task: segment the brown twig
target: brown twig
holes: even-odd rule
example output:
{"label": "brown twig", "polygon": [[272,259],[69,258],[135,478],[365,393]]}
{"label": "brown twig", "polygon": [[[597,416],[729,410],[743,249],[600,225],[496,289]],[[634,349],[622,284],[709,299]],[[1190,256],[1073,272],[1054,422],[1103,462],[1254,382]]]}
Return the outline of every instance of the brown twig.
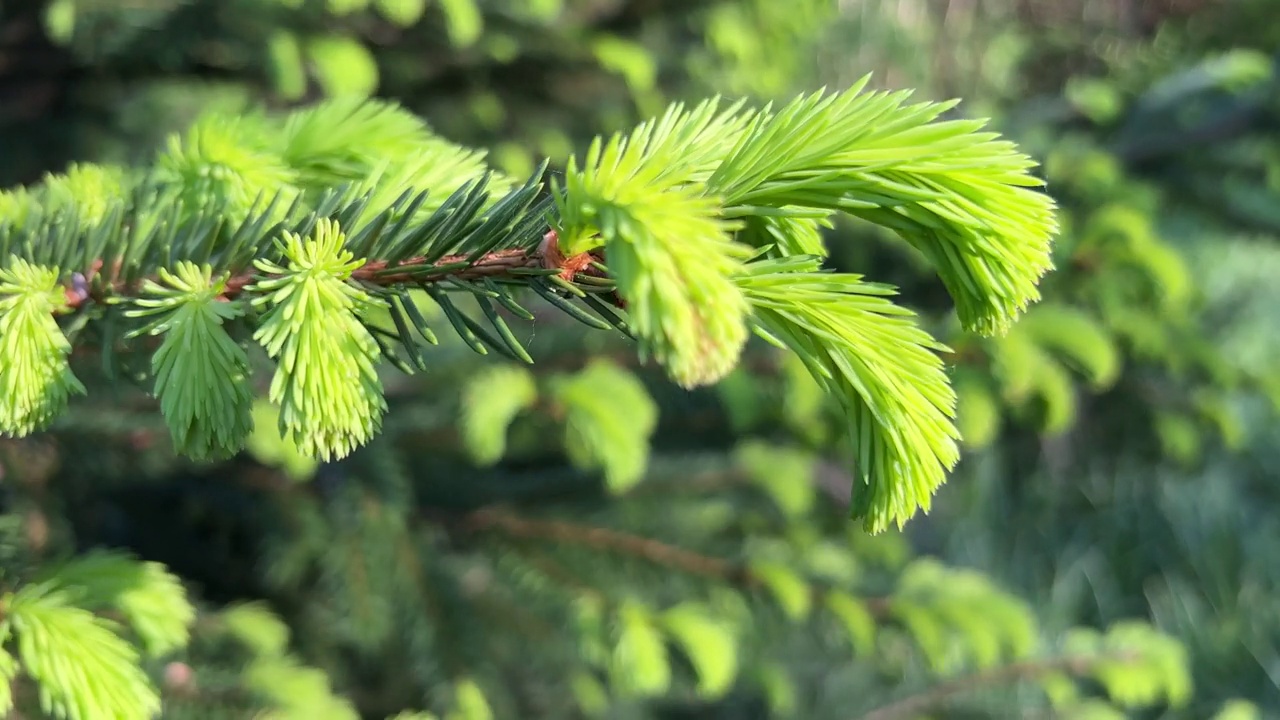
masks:
{"label": "brown twig", "polygon": [[[508,276],[520,270],[532,268],[559,269],[561,278],[571,282],[580,273],[594,273],[591,263],[599,258],[588,252],[567,258],[560,250],[556,231],[549,230],[535,250],[513,249],[493,251],[468,264],[468,254],[449,255],[430,263],[423,257],[415,257],[392,266],[386,261],[369,262],[352,272],[351,279],[370,285],[386,286],[409,283],[433,283],[449,278],[465,280]],[[132,295],[139,291],[140,283],[108,281],[105,288],[90,289],[88,284],[102,269],[102,261],[96,261],[86,273],[74,275],[66,291],[68,307],[74,309],[92,300],[101,302],[108,296]],[[237,274],[228,279],[220,299],[229,301],[259,279],[259,275],[250,271]],[[402,271],[389,272],[389,268]]]}
{"label": "brown twig", "polygon": [[[560,520],[549,520],[526,518],[498,508],[483,508],[468,515],[460,524],[461,529],[473,532],[496,530],[518,538],[547,540],[585,546],[639,558],[657,565],[750,588],[760,587],[763,583],[747,566],[724,559],[695,552],[654,539],[602,527],[581,525]],[[887,616],[890,608],[889,598],[872,598],[862,600],[873,615],[882,619]],[[811,592],[817,600],[827,588],[820,584],[810,584]]]}
{"label": "brown twig", "polygon": [[600,527],[578,525],[562,521],[529,519],[494,508],[485,508],[470,514],[463,523],[466,530],[477,531],[496,529],[517,537],[545,539],[596,547],[642,558],[656,564],[674,568],[690,574],[729,580],[741,577],[740,569],[729,561],[696,553],[652,539]]}
{"label": "brown twig", "polygon": [[1099,662],[1111,658],[1100,656],[1070,656],[1055,658],[1017,662],[962,677],[936,686],[920,693],[881,707],[861,716],[859,720],[899,720],[913,717],[944,704],[956,696],[984,688],[994,687],[1039,678],[1055,672],[1063,672],[1073,675],[1083,675]]}

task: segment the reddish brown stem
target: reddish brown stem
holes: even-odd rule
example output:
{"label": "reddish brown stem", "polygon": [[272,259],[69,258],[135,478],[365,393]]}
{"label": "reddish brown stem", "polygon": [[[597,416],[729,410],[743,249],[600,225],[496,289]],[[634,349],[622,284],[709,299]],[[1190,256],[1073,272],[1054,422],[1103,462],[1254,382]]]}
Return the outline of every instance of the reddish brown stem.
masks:
{"label": "reddish brown stem", "polygon": [[[691,551],[654,539],[602,527],[586,526],[564,521],[527,518],[496,508],[486,508],[470,513],[461,524],[464,529],[472,532],[494,530],[516,538],[545,540],[594,548],[600,550],[639,558],[651,563],[689,574],[710,578],[750,588],[761,587],[762,581],[749,567],[720,558]],[[883,618],[890,612],[889,598],[863,598],[868,610],[876,617]],[[810,590],[816,600],[820,600],[824,589],[815,584]]]}
{"label": "reddish brown stem", "polygon": [[[512,249],[491,252],[465,267],[452,267],[465,262],[469,256],[461,254],[447,256],[429,264],[424,257],[416,257],[399,263],[394,267],[403,268],[402,272],[387,272],[388,263],[384,261],[370,261],[353,272],[351,278],[374,286],[389,286],[407,283],[437,282],[450,277],[464,280],[502,277],[527,268],[559,269],[561,277],[571,282],[579,273],[594,271],[591,264],[597,257],[586,252],[567,259],[560,250],[556,231],[550,230],[534,250]],[[90,291],[86,283],[102,270],[102,260],[97,260],[84,276],[76,275],[66,291],[68,306],[73,310],[92,300],[100,301],[109,296],[131,295],[137,292],[138,283],[110,282],[107,290]],[[244,272],[229,278],[220,299],[231,300],[255,282],[256,273]],[[433,272],[430,267],[439,268]]]}
{"label": "reddish brown stem", "polygon": [[872,711],[862,716],[859,720],[907,720],[946,704],[956,696],[983,689],[1038,679],[1054,673],[1065,673],[1078,676],[1087,674],[1101,660],[1129,659],[1123,656],[1117,658],[1113,656],[1068,656],[1013,663],[952,680]]}
{"label": "reddish brown stem", "polygon": [[584,526],[558,521],[525,518],[495,509],[483,509],[470,514],[464,523],[466,528],[473,531],[496,529],[515,537],[552,540],[574,544],[586,545],[642,558],[652,563],[677,569],[686,573],[722,579],[732,579],[739,575],[738,569],[729,561],[692,552],[652,539],[599,527]]}

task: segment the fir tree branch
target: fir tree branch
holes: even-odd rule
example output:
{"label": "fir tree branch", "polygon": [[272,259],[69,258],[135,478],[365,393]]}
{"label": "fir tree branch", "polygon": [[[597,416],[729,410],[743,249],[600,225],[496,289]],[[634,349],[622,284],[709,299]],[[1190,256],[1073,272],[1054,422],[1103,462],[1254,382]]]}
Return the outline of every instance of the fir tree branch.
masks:
{"label": "fir tree branch", "polygon": [[[745,565],[678,547],[662,541],[608,528],[584,525],[561,520],[546,520],[523,517],[501,509],[492,507],[476,510],[458,524],[464,531],[477,532],[497,530],[513,537],[553,541],[590,547],[603,551],[627,555],[682,572],[754,589],[765,586],[764,581]],[[887,618],[890,608],[890,600],[886,598],[861,598],[869,611],[878,618]],[[811,597],[817,601],[825,595],[827,588],[821,583],[808,582]]]}
{"label": "fir tree branch", "polygon": [[1132,661],[1133,657],[1125,653],[1103,655],[1070,656],[1017,662],[975,673],[941,684],[920,693],[881,707],[861,716],[858,720],[903,720],[915,717],[945,704],[959,695],[1015,683],[1035,680],[1056,673],[1065,673],[1076,676],[1087,675],[1101,662]]}
{"label": "fir tree branch", "polygon": [[[474,261],[464,254],[449,255],[433,261],[423,257],[416,257],[393,264],[387,261],[371,261],[352,272],[350,278],[363,284],[390,288],[410,283],[424,284],[458,280],[494,279],[521,280],[528,278],[530,269],[555,270],[566,280],[571,281],[580,273],[599,277],[603,275],[589,264],[596,258],[587,252],[568,259],[558,251],[555,231],[549,231],[544,237],[544,242],[534,249],[506,249],[489,252]],[[128,298],[140,295],[141,282],[114,281],[102,288],[90,288],[88,284],[101,270],[101,260],[92,265],[87,273],[72,276],[66,287],[67,308],[76,309],[90,301],[102,303],[111,298]],[[263,277],[261,273],[245,272],[228,277],[219,299],[232,300]],[[403,268],[402,272],[387,272],[392,268]]]}
{"label": "fir tree branch", "polygon": [[[851,513],[876,532],[924,510],[958,458],[954,394],[938,354],[946,350],[901,306],[887,299],[897,291],[852,274],[824,274],[819,226],[840,211],[891,228],[927,255],[954,298],[964,327],[1000,335],[1038,296],[1057,225],[1054,201],[1034,189],[1033,161],[975,121],[937,121],[951,104],[906,104],[907,93],[865,92],[866,78],[842,93],[815,92],[780,107],[755,110],[710,100],[690,109],[678,104],[628,134],[598,139],[582,159],[572,159],[549,199],[542,191],[545,163],[518,190],[486,168],[481,153],[449,144],[394,104],[333,101],[279,119],[207,117],[170,142],[153,166],[140,173],[112,167],[78,166],[36,188],[1,193],[0,274],[0,335],[24,356],[0,355],[0,382],[19,391],[11,406],[0,403],[0,431],[21,436],[45,427],[65,411],[70,396],[85,393],[67,358],[87,323],[101,326],[111,356],[120,313],[80,313],[63,328],[49,317],[95,302],[124,305],[125,340],[145,334],[164,338],[151,359],[151,378],[178,451],[194,457],[223,457],[242,448],[251,428],[250,360],[232,332],[248,329],[276,363],[268,399],[280,407],[278,426],[310,457],[341,458],[379,433],[387,405],[378,366],[384,359],[407,373],[430,367],[423,349],[439,342],[408,290],[422,287],[470,349],[534,362],[497,307],[532,320],[504,286],[529,287],[562,312],[594,328],[622,330],[684,388],[715,383],[738,365],[751,332],[792,350],[845,413],[858,460]],[[453,290],[477,304],[483,319],[454,305]],[[597,295],[626,310],[620,318]]]}
{"label": "fir tree branch", "polygon": [[741,568],[726,560],[689,551],[660,541],[606,528],[581,525],[560,520],[540,520],[523,517],[495,508],[485,508],[472,513],[463,521],[463,528],[469,531],[481,531],[496,529],[512,536],[535,539],[551,540],[588,546],[638,557],[653,563],[676,569],[691,574],[731,581],[744,579]]}

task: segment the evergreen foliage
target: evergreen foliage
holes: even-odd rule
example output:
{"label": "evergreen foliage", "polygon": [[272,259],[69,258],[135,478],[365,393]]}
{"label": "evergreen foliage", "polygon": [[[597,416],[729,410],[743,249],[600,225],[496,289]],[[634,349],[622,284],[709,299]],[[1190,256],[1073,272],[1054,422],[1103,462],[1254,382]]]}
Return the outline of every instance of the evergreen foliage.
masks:
{"label": "evergreen foliage", "polygon": [[[896,3],[863,2],[856,13],[829,2],[161,2],[119,8],[79,0],[37,3],[58,51],[49,66],[119,68],[139,90],[94,109],[96,121],[127,130],[130,113],[146,117],[146,137],[210,87],[172,89],[173,78],[239,81],[305,108],[246,112],[238,102],[215,107],[141,160],[68,132],[36,167],[82,162],[1,195],[0,370],[22,393],[5,394],[4,654],[0,668],[24,717],[1264,717],[1273,536],[1259,492],[1214,438],[1260,468],[1273,461],[1256,443],[1267,415],[1238,399],[1270,394],[1278,402],[1266,298],[1247,314],[1231,290],[1250,272],[1265,279],[1269,190],[1242,148],[1270,142],[1265,130],[1193,153],[1183,151],[1218,114],[1174,113],[1210,97],[1263,127],[1274,79],[1258,52],[1232,51],[1166,77],[1187,56],[1224,50],[1209,23],[1169,24],[1148,46],[1111,27],[1085,29],[1087,43],[1024,43],[1079,2],[1011,9],[999,2],[918,14],[913,27]],[[894,82],[964,95],[1044,164],[1060,212],[1037,185],[1028,159],[949,104],[908,102],[859,76],[881,62]],[[186,580],[115,553],[47,558],[101,542],[142,548]],[[804,58],[849,57],[848,38],[858,38],[855,78],[825,67],[828,78],[808,78]],[[909,536],[890,530],[925,507],[961,454],[948,505],[908,525]],[[7,156],[10,176],[29,179],[39,122]],[[775,99],[774,103],[667,103],[716,91]],[[920,46],[965,48],[922,77]],[[530,157],[569,158],[568,146],[604,129],[560,174]],[[785,101],[834,75],[846,92],[809,94]],[[345,96],[378,89],[406,106]],[[23,642],[55,646],[54,654],[23,655]],[[442,137],[496,147],[490,157]]]}
{"label": "evergreen foliage", "polygon": [[[135,306],[124,317],[155,316],[140,332],[163,336],[152,362],[154,389],[180,452],[222,457],[241,449],[252,428],[247,356],[225,323],[243,317],[276,367],[267,397],[279,407],[278,428],[306,456],[327,460],[344,457],[378,433],[386,407],[376,362],[385,355],[406,370],[430,366],[421,346],[435,339],[408,289],[418,285],[474,349],[530,359],[493,303],[525,315],[511,288],[528,286],[580,320],[623,329],[683,387],[719,381],[736,364],[751,329],[792,350],[848,413],[859,478],[853,509],[875,531],[903,522],[928,501],[956,460],[953,394],[934,351],[944,349],[911,321],[909,311],[882,298],[894,291],[852,275],[822,273],[819,257],[782,254],[771,244],[753,249],[732,235],[751,218],[770,218],[777,232],[842,209],[892,229],[930,258],[954,296],[965,328],[996,336],[1038,295],[1035,284],[1049,266],[1049,240],[1056,228],[1051,199],[1032,190],[1031,161],[972,121],[934,121],[947,105],[904,105],[905,94],[864,92],[865,81],[844,93],[809,95],[775,110],[676,106],[630,133],[596,141],[581,162],[571,159],[551,217],[544,216],[540,171],[502,197],[490,197],[490,173],[391,104],[332,102],[276,121],[200,119],[192,131],[172,139],[153,170],[109,174],[116,184],[80,188],[88,199],[50,205],[59,178],[7,195],[18,211],[0,241],[13,269],[0,287],[22,302],[0,316],[15,352],[3,382],[21,402],[0,424],[17,437],[47,425],[81,386],[67,365],[68,339],[51,319],[54,311],[71,310],[80,334],[114,323],[117,306]],[[483,323],[458,307],[449,293],[469,295],[483,311]],[[426,157],[443,189],[417,184]],[[627,313],[623,321],[597,298],[607,291]],[[581,438],[588,422],[570,415],[569,431]],[[375,307],[389,311],[392,327],[375,321]],[[592,296],[595,316],[574,303]],[[80,206],[106,209],[81,218]]]}
{"label": "evergreen foliage", "polygon": [[[950,391],[932,339],[885,297],[893,291],[855,275],[823,273],[817,257],[737,244],[730,233],[742,218],[767,217],[780,228],[847,207],[935,250],[939,273],[967,294],[967,325],[995,334],[1033,298],[1053,225],[1049,199],[1027,190],[1029,162],[967,121],[929,124],[944,106],[902,106],[903,95],[850,92],[805,97],[779,111],[674,107],[657,121],[596,144],[553,191],[556,215],[536,200],[541,173],[499,198],[488,198],[489,179],[463,164],[447,198],[424,212],[431,189],[414,186],[394,162],[420,163],[412,152],[388,159],[375,152],[430,135],[393,106],[334,102],[273,122],[265,116],[237,124],[205,119],[170,145],[153,172],[121,173],[85,205],[106,210],[82,219],[78,204],[50,205],[58,179],[7,196],[22,211],[5,227],[13,296],[43,298],[43,310],[71,310],[76,339],[94,337],[114,354],[120,341],[161,334],[149,377],[178,451],[201,455],[235,452],[252,431],[247,354],[226,327],[247,317],[252,336],[277,363],[267,397],[279,407],[278,428],[303,456],[342,459],[379,431],[386,403],[374,362],[400,347],[422,367],[426,320],[406,286],[419,285],[470,348],[528,358],[491,304],[523,310],[507,286],[529,286],[575,317],[592,318],[569,299],[611,293],[627,314],[626,324],[602,308],[678,381],[690,386],[715,380],[736,363],[749,325],[794,353],[848,410],[863,489],[855,493],[855,510],[876,531],[924,506],[955,458]],[[1000,634],[1020,627],[1007,650],[1015,659],[1033,650],[1026,611],[979,580],[948,576],[925,562],[906,571],[898,594],[868,603],[827,580],[815,586],[784,545],[749,553],[734,565],[630,533],[481,508],[462,521],[465,532],[535,541],[545,537],[637,558],[771,597],[783,622],[804,623],[825,603],[864,645],[874,639],[876,618],[901,623],[939,672],[954,666],[957,640],[975,644],[979,665],[1001,660]],[[778,710],[795,703],[788,679],[750,647],[767,648],[743,594],[714,586],[705,601],[610,596],[599,579],[565,595],[542,563],[502,550],[488,571],[545,598],[547,612],[570,621],[580,653],[551,677],[569,678],[587,710],[604,698],[642,700],[677,688],[668,645],[687,655],[701,696],[720,697],[753,666]],[[363,587],[336,576],[327,593],[340,604],[321,613],[352,627],[344,642],[366,653],[391,641],[392,620],[436,617],[434,649],[419,646],[417,662],[455,656],[453,709],[480,718],[496,703],[514,713],[516,701],[472,643],[451,647],[448,637],[475,621],[420,593],[452,576],[465,594],[485,593],[445,558],[415,570],[396,557],[419,539],[405,497],[378,512],[345,491],[337,505],[322,501],[302,527],[345,526],[338,543],[294,538],[274,577],[363,563]],[[608,365],[597,364],[549,386],[566,421],[568,457],[587,470],[603,466],[613,492],[626,492],[644,472],[644,444],[656,418],[644,391]],[[286,713],[347,714],[323,678],[282,653],[282,640],[259,646],[241,681],[262,701]],[[59,354],[25,352],[17,365],[56,378],[19,394],[41,398],[40,410],[5,418],[8,432],[23,435],[65,407],[70,372],[63,328],[40,323],[18,305],[15,346],[62,348]],[[20,656],[55,714],[91,717],[90,689],[61,685],[50,662],[24,649]],[[139,677],[112,686],[137,690],[113,700],[106,713],[140,717],[155,711],[155,693]],[[631,426],[614,431],[589,392],[612,389],[609,398],[633,409]],[[26,603],[13,618],[20,640],[49,632],[50,621]],[[440,289],[442,281],[486,307],[487,328]],[[125,645],[104,634],[96,644],[115,648],[117,666],[135,669]],[[1184,683],[1166,667],[1151,680],[1178,696]],[[313,128],[341,126],[361,142],[345,146]],[[767,137],[822,138],[812,148],[795,141],[772,153]],[[375,178],[400,178],[391,188],[363,181],[358,166]],[[266,200],[264,191],[285,177],[298,178]],[[381,483],[404,476],[382,460]],[[149,316],[148,323],[116,336],[129,319]],[[571,575],[586,573],[571,557],[560,559]],[[537,400],[527,390],[507,416]],[[476,454],[495,455],[491,439],[477,443]],[[268,156],[270,132],[286,151]],[[391,328],[372,316],[378,308],[390,313]],[[690,142],[705,152],[674,154]],[[93,615],[70,615],[92,629]],[[36,594],[53,608],[63,600]]]}
{"label": "evergreen foliage", "polygon": [[[40,709],[49,716],[77,720],[105,717],[149,717],[160,711],[161,701],[158,690],[139,664],[141,657],[159,657],[186,646],[195,613],[178,580],[156,563],[142,563],[121,555],[100,553],[85,555],[45,569],[3,595],[3,643],[16,651],[3,650],[3,672],[6,679],[3,709],[8,714],[15,706],[14,681],[20,674],[33,680]],[[107,610],[120,615],[122,624],[94,612]]]}

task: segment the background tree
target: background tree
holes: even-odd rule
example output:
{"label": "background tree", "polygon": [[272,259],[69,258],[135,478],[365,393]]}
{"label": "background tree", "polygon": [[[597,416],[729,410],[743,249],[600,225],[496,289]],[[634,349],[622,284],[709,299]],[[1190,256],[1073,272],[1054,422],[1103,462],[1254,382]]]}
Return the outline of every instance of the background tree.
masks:
{"label": "background tree", "polygon": [[[63,571],[51,561],[72,547],[117,546],[162,563],[190,584],[199,609],[189,650],[148,668],[164,690],[163,714],[242,717],[259,707],[302,716],[389,715],[407,707],[481,716],[704,716],[901,717],[939,706],[945,716],[1001,717],[1054,700],[1061,715],[1109,717],[1094,696],[1171,717],[1209,717],[1236,695],[1264,704],[1270,698],[1266,494],[1267,399],[1277,400],[1268,269],[1275,263],[1273,204],[1275,83],[1263,1],[1200,7],[1176,3],[864,3],[852,10],[821,2],[782,5],[766,1],[701,3],[293,2],[15,3],[4,10],[7,181],[35,182],[75,161],[142,163],[197,117],[265,102],[280,112],[335,94],[374,92],[401,100],[448,140],[491,149],[495,164],[521,178],[545,155],[557,164],[593,135],[626,128],[678,98],[695,102],[713,92],[785,100],[824,81],[843,88],[871,69],[879,86],[918,87],[925,97],[965,96],[956,116],[990,115],[1038,159],[1066,213],[1044,299],[1000,340],[965,334],[954,324],[952,299],[916,252],[869,223],[841,219],[823,233],[831,267],[895,285],[951,348],[968,456],[928,517],[908,524],[908,534],[866,536],[848,522],[847,421],[796,363],[762,343],[717,387],[688,393],[636,359],[632,342],[588,330],[544,302],[527,303],[537,331],[520,341],[537,362],[527,370],[506,360],[477,368],[475,352],[451,330],[413,380],[385,380],[390,409],[380,438],[345,461],[315,464],[268,431],[250,437],[250,452],[222,465],[193,465],[171,452],[169,431],[143,388],[93,392],[49,434],[5,443],[11,562],[21,593],[41,570],[128,619],[144,649],[161,657],[181,644],[184,610],[162,575],[102,555]],[[1187,640],[1198,692],[1188,705],[1176,649],[1133,620],[1144,617]],[[42,183],[87,207],[102,177],[73,170]],[[142,574],[128,603],[84,578]],[[57,668],[40,673],[19,650],[26,678],[54,688]],[[762,240],[816,243],[764,224]],[[1071,627],[1112,628],[1103,647]],[[992,576],[1015,587],[1039,615],[992,584]],[[987,576],[951,569],[917,553],[981,569]],[[169,608],[150,627],[136,608]],[[1064,675],[1095,678],[1103,689],[1064,682]],[[423,320],[451,321],[425,302]],[[26,201],[8,193],[6,218]],[[224,161],[244,155],[243,135]],[[141,675],[116,685],[144,688]]]}

